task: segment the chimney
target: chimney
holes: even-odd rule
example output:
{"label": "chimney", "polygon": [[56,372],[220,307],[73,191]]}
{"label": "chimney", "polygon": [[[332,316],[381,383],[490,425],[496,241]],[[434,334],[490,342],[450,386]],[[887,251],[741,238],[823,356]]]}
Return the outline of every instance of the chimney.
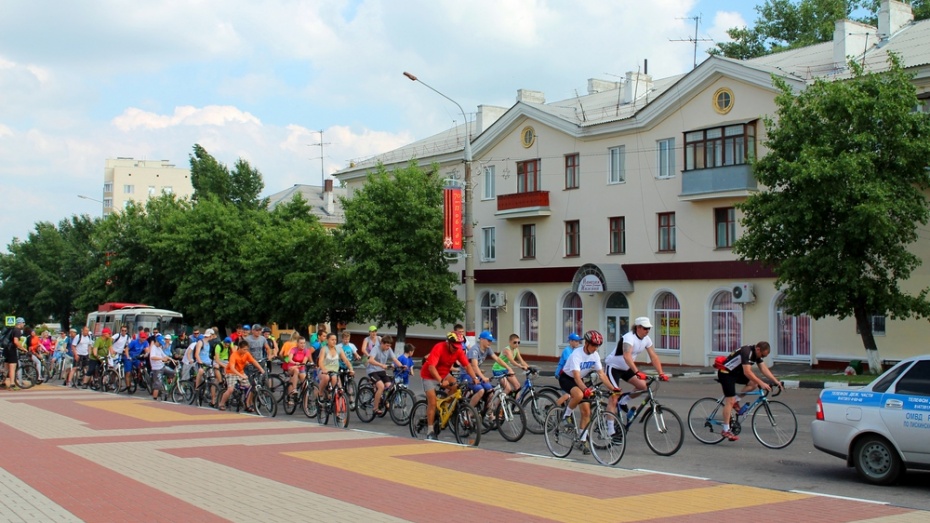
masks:
{"label": "chimney", "polygon": [[505,113],[507,109],[502,107],[486,105],[479,105],[476,120],[476,134],[479,134],[483,132],[495,122]]}
{"label": "chimney", "polygon": [[882,0],[878,14],[878,33],[883,38],[888,38],[914,19],[911,5],[892,0]]}
{"label": "chimney", "polygon": [[544,92],[525,89],[518,89],[516,98],[517,102],[521,102],[543,104],[545,103],[545,99]]}
{"label": "chimney", "polygon": [[333,215],[335,211],[334,206],[333,183],[333,179],[328,179],[324,181],[324,195],[325,209],[328,215]]}
{"label": "chimney", "polygon": [[587,91],[589,95],[616,89],[620,88],[621,84],[618,82],[604,80],[593,78],[589,78],[587,85]]}
{"label": "chimney", "polygon": [[867,49],[876,45],[879,40],[877,31],[875,27],[845,19],[835,21],[835,28],[833,38],[834,64],[837,69],[844,70],[850,58],[862,56]]}
{"label": "chimney", "polygon": [[634,72],[630,71],[625,74],[626,80],[624,83],[623,102],[628,104],[645,96],[654,89],[654,84],[651,76],[645,73]]}

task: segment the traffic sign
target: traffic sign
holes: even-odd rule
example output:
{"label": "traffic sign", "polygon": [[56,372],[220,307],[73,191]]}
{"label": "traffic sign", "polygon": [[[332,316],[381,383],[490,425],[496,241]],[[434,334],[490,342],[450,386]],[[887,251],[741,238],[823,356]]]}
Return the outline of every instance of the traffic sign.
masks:
{"label": "traffic sign", "polygon": [[5,319],[5,326],[10,327],[16,326],[15,321],[15,316],[6,316]]}

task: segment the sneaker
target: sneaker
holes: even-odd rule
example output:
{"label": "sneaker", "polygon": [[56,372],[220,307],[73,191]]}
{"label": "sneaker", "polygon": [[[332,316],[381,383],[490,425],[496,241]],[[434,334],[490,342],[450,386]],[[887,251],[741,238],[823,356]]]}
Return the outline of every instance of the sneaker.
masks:
{"label": "sneaker", "polygon": [[430,433],[426,435],[426,440],[434,441],[437,440],[436,436],[434,433]]}
{"label": "sneaker", "polygon": [[739,437],[735,434],[730,431],[725,431],[720,434],[729,441],[735,441],[739,440]]}

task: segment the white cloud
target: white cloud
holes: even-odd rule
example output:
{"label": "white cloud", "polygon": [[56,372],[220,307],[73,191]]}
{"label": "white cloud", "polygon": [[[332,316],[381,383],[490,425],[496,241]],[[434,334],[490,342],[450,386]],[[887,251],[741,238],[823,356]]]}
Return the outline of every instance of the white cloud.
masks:
{"label": "white cloud", "polygon": [[231,106],[208,106],[201,109],[190,106],[176,107],[173,115],[161,115],[135,108],[129,108],[121,115],[113,119],[112,124],[121,131],[127,132],[138,128],[151,129],[163,129],[176,126],[219,126],[229,123],[248,123],[260,126],[261,122],[255,116]]}

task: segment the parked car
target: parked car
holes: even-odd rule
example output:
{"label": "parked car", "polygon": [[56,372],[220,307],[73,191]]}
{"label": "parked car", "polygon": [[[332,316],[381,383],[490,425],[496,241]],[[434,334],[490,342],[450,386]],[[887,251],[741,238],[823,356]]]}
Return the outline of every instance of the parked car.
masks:
{"label": "parked car", "polygon": [[855,467],[860,477],[870,483],[882,485],[892,484],[906,468],[930,470],[930,354],[903,360],[866,386],[859,389],[824,389],[818,398],[815,420],[811,423],[814,448],[846,460],[848,466]]}

